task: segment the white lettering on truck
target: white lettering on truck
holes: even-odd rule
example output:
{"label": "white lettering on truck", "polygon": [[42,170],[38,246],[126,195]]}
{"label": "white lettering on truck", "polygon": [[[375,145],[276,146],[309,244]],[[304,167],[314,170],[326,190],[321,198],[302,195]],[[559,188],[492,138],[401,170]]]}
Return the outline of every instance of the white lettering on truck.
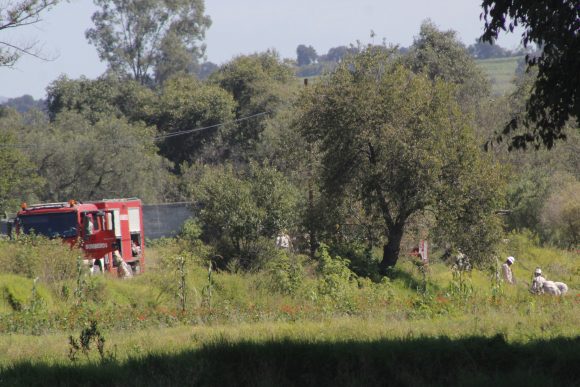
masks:
{"label": "white lettering on truck", "polygon": [[85,249],[91,250],[96,249],[100,249],[107,248],[107,244],[105,243],[95,243],[91,244],[87,244],[85,245]]}

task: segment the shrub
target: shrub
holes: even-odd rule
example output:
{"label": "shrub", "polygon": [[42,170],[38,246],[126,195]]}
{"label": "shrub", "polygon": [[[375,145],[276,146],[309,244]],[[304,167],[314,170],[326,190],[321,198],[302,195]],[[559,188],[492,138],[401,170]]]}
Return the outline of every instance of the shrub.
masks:
{"label": "shrub", "polygon": [[301,261],[305,257],[291,254],[284,250],[278,250],[276,256],[268,263],[268,271],[270,279],[269,288],[274,291],[282,294],[295,295],[302,284],[304,279],[304,269]]}
{"label": "shrub", "polygon": [[65,244],[60,239],[50,240],[42,236],[30,235],[21,235],[16,240],[0,241],[0,271],[4,273],[8,273],[20,275],[30,278],[34,278],[38,277],[44,282],[49,284],[58,282],[63,280],[75,278],[76,272],[76,261],[81,250],[71,249],[69,245]]}
{"label": "shrub", "polygon": [[548,240],[559,247],[566,248],[573,248],[580,245],[580,194],[580,181],[566,183],[560,190],[554,192],[548,199],[542,211],[541,218],[542,223],[548,236]]}
{"label": "shrub", "polygon": [[318,286],[318,294],[322,296],[334,306],[349,309],[351,306],[352,291],[354,290],[354,282],[355,274],[349,268],[350,261],[339,256],[331,257],[326,246],[321,244],[317,252],[317,257],[319,261],[318,271],[320,275]]}

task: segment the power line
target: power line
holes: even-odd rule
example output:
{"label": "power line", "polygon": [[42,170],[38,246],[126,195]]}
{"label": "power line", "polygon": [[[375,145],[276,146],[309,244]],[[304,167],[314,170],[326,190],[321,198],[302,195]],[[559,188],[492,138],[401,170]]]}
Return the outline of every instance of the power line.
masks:
{"label": "power line", "polygon": [[268,112],[261,112],[234,120],[205,127],[198,128],[169,133],[164,135],[156,136],[153,141],[157,141],[162,139],[174,137],[192,133],[222,126],[251,119],[260,116],[268,114]]}
{"label": "power line", "polygon": [[[185,130],[169,133],[162,135],[156,136],[152,139],[155,142],[169,138],[176,137],[189,134],[223,126],[240,122],[252,119],[261,116],[269,114],[269,112],[261,112],[255,114],[224,122],[204,127],[197,128]],[[8,145],[4,144],[0,144],[0,149],[13,148],[21,149],[32,148],[38,148],[40,144],[36,143],[31,144],[14,144]],[[120,144],[115,142],[115,145],[133,145],[136,143],[132,142],[130,144],[128,143]]]}

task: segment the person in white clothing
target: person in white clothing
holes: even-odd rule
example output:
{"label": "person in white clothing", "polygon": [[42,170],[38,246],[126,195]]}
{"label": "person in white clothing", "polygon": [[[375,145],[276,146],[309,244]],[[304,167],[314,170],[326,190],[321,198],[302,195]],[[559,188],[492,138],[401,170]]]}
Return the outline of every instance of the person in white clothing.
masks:
{"label": "person in white clothing", "polygon": [[514,284],[516,282],[515,281],[511,267],[515,261],[515,259],[513,256],[509,256],[504,264],[502,264],[502,277],[505,282],[510,284]]}
{"label": "person in white clothing", "polygon": [[542,294],[544,293],[544,289],[543,287],[546,280],[542,275],[542,270],[538,267],[537,267],[534,272],[533,276],[532,281],[530,292],[534,294]]}
{"label": "person in white clothing", "polygon": [[123,259],[120,254],[118,250],[115,250],[113,254],[113,261],[114,263],[117,267],[117,271],[118,277],[123,279],[127,279],[132,277],[132,271],[130,267]]}
{"label": "person in white clothing", "polygon": [[288,234],[283,229],[282,233],[279,234],[276,239],[276,247],[283,249],[289,249],[290,247],[290,238]]}
{"label": "person in white clothing", "polygon": [[559,282],[550,281],[543,277],[541,269],[539,267],[535,269],[531,287],[530,291],[534,294],[542,294],[559,295],[563,295],[567,293],[568,289],[567,285],[565,283]]}

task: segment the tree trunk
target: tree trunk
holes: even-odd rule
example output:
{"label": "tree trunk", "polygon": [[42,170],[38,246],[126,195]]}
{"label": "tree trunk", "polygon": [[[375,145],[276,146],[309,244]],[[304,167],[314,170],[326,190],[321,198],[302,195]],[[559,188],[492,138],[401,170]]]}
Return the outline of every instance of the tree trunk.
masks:
{"label": "tree trunk", "polygon": [[400,244],[403,236],[404,228],[404,223],[400,224],[396,224],[389,229],[388,236],[388,243],[383,246],[383,258],[379,265],[380,273],[384,276],[387,272],[388,268],[394,267],[398,261],[400,248]]}

